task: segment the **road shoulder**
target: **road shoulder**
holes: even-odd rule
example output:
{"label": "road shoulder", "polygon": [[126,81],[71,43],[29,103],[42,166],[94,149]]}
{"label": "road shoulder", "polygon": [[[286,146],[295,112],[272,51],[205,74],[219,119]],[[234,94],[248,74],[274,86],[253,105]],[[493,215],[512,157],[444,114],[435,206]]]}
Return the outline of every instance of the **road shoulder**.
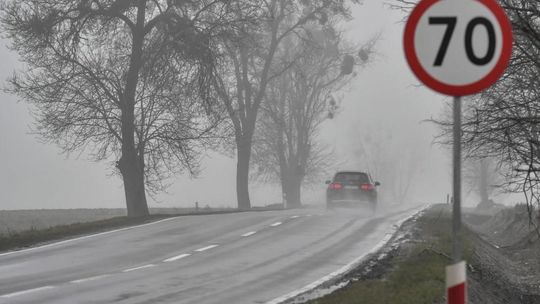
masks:
{"label": "road shoulder", "polygon": [[[451,212],[448,206],[438,205],[430,208],[418,216],[408,220],[400,226],[397,233],[388,241],[387,245],[368,258],[352,271],[338,279],[323,285],[319,288],[290,300],[285,303],[329,304],[334,303],[346,304],[359,303],[445,303],[445,286],[444,269],[451,261],[449,256],[451,251]],[[478,233],[465,228],[465,256],[469,263],[468,268],[470,303],[475,304],[489,303],[494,304],[540,303],[540,290],[532,291],[530,285],[540,287],[539,282],[524,282],[511,275],[503,275],[508,267],[514,267],[508,262],[508,257],[497,248],[479,237]]]}

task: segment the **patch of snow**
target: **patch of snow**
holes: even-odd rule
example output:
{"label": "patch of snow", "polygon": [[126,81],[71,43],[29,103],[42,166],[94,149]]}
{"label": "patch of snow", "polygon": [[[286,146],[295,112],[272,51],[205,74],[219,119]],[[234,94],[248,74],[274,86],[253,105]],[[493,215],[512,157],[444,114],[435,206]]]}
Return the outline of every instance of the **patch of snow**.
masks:
{"label": "patch of snow", "polygon": [[314,290],[295,299],[290,303],[292,304],[299,304],[316,299],[320,298],[348,285],[351,282],[348,280],[328,287],[320,288]]}

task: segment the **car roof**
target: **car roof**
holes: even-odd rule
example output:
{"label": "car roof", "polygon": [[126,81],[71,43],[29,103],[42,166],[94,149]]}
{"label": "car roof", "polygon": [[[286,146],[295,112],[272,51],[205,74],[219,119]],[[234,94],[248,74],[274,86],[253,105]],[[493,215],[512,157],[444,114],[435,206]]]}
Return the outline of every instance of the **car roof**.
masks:
{"label": "car roof", "polygon": [[339,171],[335,173],[338,174],[352,174],[350,173],[355,174],[365,174],[370,175],[366,172],[362,171]]}

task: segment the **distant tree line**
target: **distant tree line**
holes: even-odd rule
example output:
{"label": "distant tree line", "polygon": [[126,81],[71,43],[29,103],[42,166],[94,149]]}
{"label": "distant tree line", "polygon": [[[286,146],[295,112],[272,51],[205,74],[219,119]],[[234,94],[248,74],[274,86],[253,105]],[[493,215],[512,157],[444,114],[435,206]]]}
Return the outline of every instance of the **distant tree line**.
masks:
{"label": "distant tree line", "polygon": [[18,53],[26,67],[10,78],[7,90],[30,104],[36,121],[34,129],[46,142],[58,145],[64,152],[85,151],[96,161],[113,160],[115,170],[123,179],[128,217],[148,216],[147,196],[164,191],[173,175],[180,173],[197,174],[202,153],[209,149],[235,151],[237,158],[236,188],[239,208],[245,210],[251,208],[248,186],[251,166],[257,168],[258,176],[272,177],[280,182],[289,207],[299,206],[301,185],[324,167],[329,151],[316,143],[317,130],[323,120],[333,117],[339,102],[333,94],[352,79],[353,66],[367,63],[374,41],[358,48],[349,46],[336,26],[350,17],[349,4],[359,1],[333,0],[213,0],[184,1],[174,0],[7,0],[1,4],[0,24],[4,33],[11,41],[11,49]]}

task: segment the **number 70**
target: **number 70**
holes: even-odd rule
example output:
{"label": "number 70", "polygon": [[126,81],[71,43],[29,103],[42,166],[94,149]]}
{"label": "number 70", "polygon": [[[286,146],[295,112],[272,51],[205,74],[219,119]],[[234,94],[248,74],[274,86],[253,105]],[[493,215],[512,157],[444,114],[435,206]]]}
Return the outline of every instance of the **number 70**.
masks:
{"label": "number 70", "polygon": [[[465,31],[465,51],[468,58],[475,65],[483,66],[489,63],[495,57],[496,37],[494,26],[489,19],[482,17],[476,17],[469,22]],[[458,17],[429,17],[429,25],[446,25],[446,30],[441,43],[439,50],[435,59],[434,66],[442,66],[456,27],[458,21]],[[482,57],[477,56],[473,48],[473,34],[476,27],[481,25],[485,27],[488,35],[488,48],[486,54]]]}

